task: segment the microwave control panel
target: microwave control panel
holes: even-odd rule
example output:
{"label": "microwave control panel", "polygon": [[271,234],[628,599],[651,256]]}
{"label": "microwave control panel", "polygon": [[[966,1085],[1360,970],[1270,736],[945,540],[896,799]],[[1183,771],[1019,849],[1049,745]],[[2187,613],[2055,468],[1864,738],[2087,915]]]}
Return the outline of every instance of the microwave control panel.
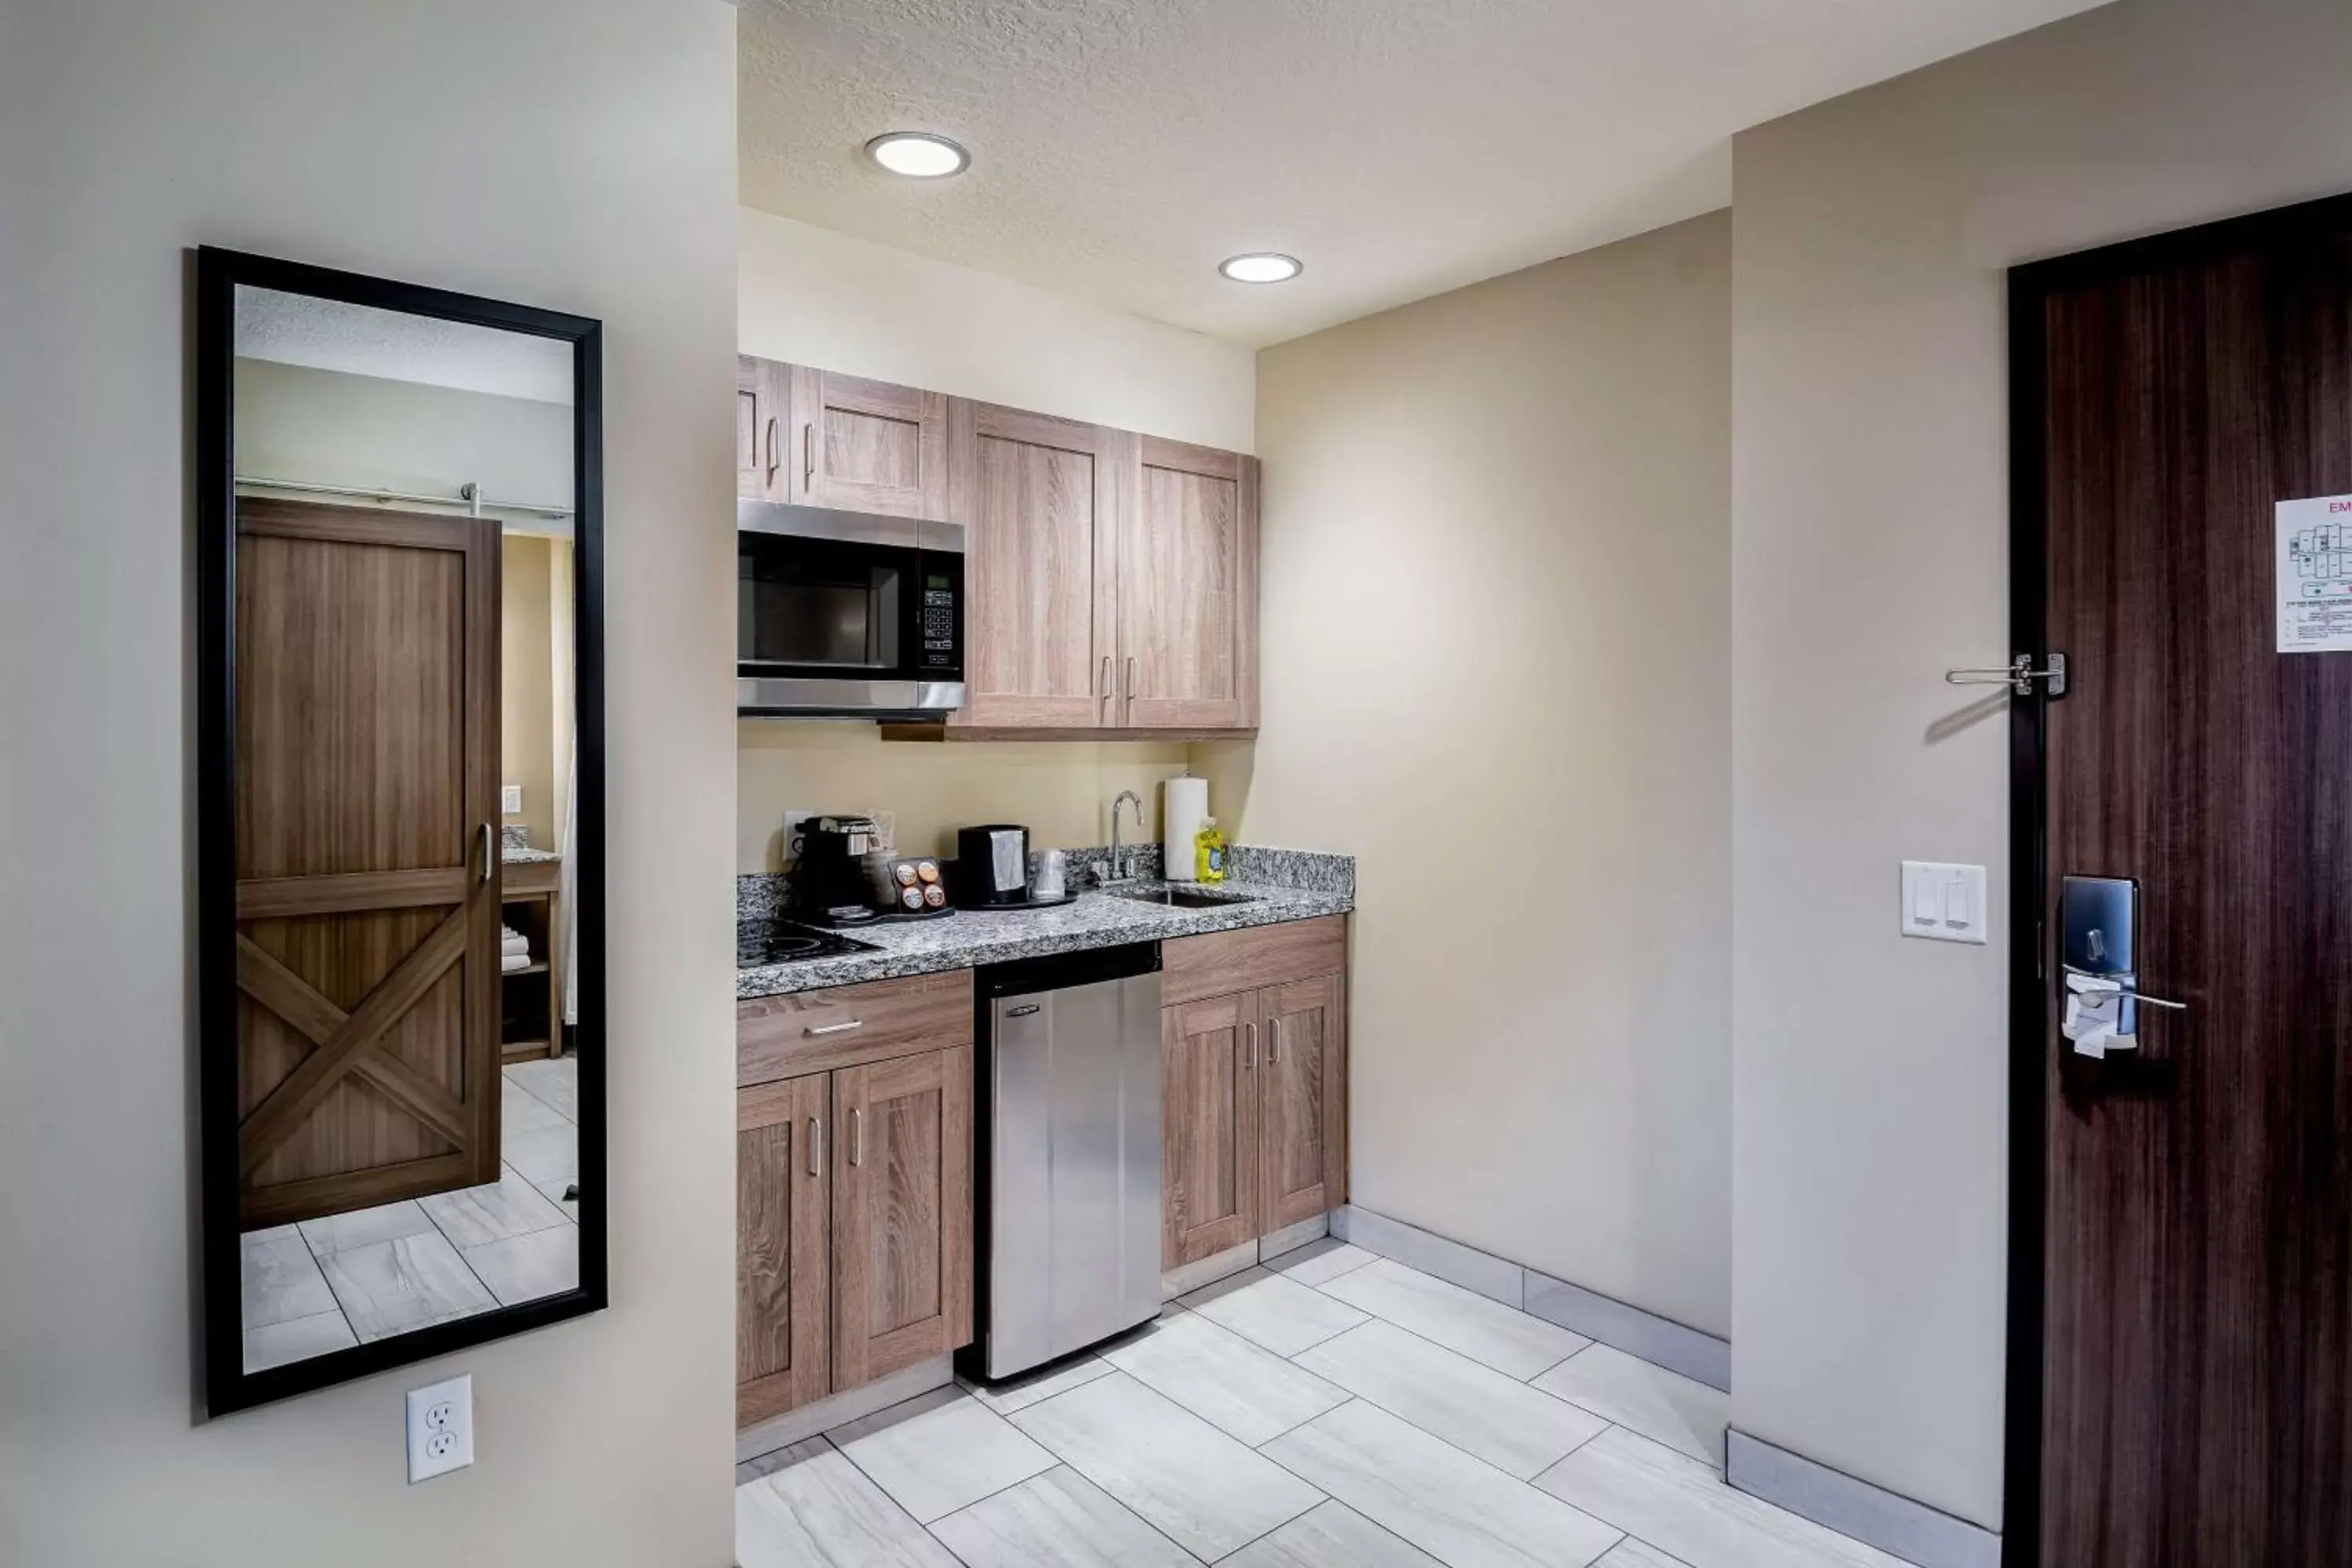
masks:
{"label": "microwave control panel", "polygon": [[919,668],[925,672],[954,672],[961,668],[958,647],[959,612],[956,577],[945,574],[926,573],[921,601],[921,648]]}

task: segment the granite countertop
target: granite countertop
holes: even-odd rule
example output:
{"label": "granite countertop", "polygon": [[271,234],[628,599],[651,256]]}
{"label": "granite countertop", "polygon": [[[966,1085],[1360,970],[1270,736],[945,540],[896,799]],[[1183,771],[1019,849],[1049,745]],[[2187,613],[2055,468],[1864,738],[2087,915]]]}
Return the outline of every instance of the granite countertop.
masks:
{"label": "granite countertop", "polygon": [[[1211,890],[1239,900],[1216,909],[1183,909],[1145,903],[1103,892],[1083,892],[1071,903],[1038,910],[993,912],[964,910],[940,921],[881,922],[842,933],[880,951],[739,968],[738,999],[797,993],[836,985],[971,967],[980,964],[1143,942],[1159,941],[1348,912],[1354,904],[1351,865],[1345,887],[1318,889],[1229,879]],[[1156,889],[1166,884],[1138,880],[1134,890]]]}
{"label": "granite countertop", "polygon": [[503,864],[529,864],[558,861],[562,858],[559,851],[532,847],[526,845],[519,846],[509,841],[502,846],[501,859]]}

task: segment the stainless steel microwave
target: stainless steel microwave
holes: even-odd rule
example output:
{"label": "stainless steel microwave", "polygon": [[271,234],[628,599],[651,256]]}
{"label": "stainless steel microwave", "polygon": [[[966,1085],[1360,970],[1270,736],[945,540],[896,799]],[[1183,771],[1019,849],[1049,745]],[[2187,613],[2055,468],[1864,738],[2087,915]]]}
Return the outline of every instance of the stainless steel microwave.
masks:
{"label": "stainless steel microwave", "polygon": [[964,700],[964,530],[959,525],[739,499],[739,711],[746,714],[940,720]]}

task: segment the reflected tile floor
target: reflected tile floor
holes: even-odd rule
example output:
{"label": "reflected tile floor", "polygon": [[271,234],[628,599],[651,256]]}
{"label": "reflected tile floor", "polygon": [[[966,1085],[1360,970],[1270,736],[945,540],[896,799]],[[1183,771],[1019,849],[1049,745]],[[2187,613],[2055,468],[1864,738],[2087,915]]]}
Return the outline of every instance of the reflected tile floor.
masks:
{"label": "reflected tile floor", "polygon": [[564,1187],[577,1167],[576,1060],[567,1056],[505,1068],[500,1107],[506,1152],[520,1151],[530,1170],[506,1162],[498,1183],[246,1234],[243,1242],[244,1370],[257,1373],[382,1337],[571,1289],[579,1280],[575,1205],[562,1201]]}
{"label": "reflected tile floor", "polygon": [[1053,1373],[992,1390],[966,1385],[941,1389],[738,1468],[739,1568],[887,1568],[898,1564],[1051,1565],[1055,1568],[1900,1568],[1897,1561],[1727,1488],[1720,1478],[1723,1396],[1678,1376],[1359,1249],[1330,1242],[1172,1303],[1162,1318]]}

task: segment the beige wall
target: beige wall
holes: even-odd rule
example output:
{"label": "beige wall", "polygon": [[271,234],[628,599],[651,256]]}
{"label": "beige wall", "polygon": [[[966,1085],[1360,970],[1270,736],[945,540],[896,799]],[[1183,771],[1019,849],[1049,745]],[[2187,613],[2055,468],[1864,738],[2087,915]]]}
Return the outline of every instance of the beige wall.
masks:
{"label": "beige wall", "polygon": [[1280,345],[1260,355],[1260,451],[1265,459],[1263,726],[1255,745],[1196,748],[1229,826],[1246,841],[1350,852],[1360,860],[1351,1043],[1351,1191],[1356,1201],[1717,1334],[1729,1326],[1728,746],[1729,228],[1718,214]]}
{"label": "beige wall", "polygon": [[[1250,349],[749,209],[740,216],[739,337],[740,351],[1232,449],[1252,451],[1255,364]],[[1156,838],[1160,781],[1185,771],[1182,747],[1144,742],[883,743],[872,724],[761,719],[740,723],[737,868],[747,873],[778,868],[784,811],[877,810],[896,815],[900,846],[912,854],[952,847],[940,837],[961,825],[1007,819],[1030,826],[1040,847],[1108,843],[1109,803],[1124,788],[1141,795]]]}
{"label": "beige wall", "polygon": [[274,479],[450,495],[470,480],[490,500],[551,506],[570,506],[572,483],[572,413],[567,405],[240,357],[234,365],[238,473]]}
{"label": "beige wall", "polygon": [[[732,1165],[729,422],[734,307],[733,15],[715,0],[414,0],[395,7],[348,0],[10,0],[0,26],[0,1563],[99,1567],[457,1563],[719,1568],[731,1562]],[[214,242],[587,313],[605,322],[613,1307],[605,1313],[208,1424],[192,1415],[190,829],[192,592],[184,247]],[[404,1483],[403,1391],[461,1370],[476,1377],[475,1468],[412,1489]]]}
{"label": "beige wall", "polygon": [[[570,663],[570,542],[543,536],[508,532],[502,539],[501,675],[501,784],[521,786],[523,811],[503,815],[503,823],[526,827],[535,847],[561,848],[562,781],[557,770],[557,733],[571,729],[569,682],[564,682],[565,700],[558,707],[557,660]],[[563,556],[565,568],[559,575],[554,562]]]}
{"label": "beige wall", "polygon": [[[2000,713],[1948,730],[1965,698],[1941,684],[1942,668],[2007,657],[2005,268],[2014,261],[2352,187],[2352,12],[2338,0],[2126,1],[1755,131],[1737,141],[1733,574],[1735,789],[1735,1422],[1746,1430],[1991,1527],[2000,1524],[2006,1225],[2006,723]],[[1990,947],[1906,942],[1896,935],[1898,860],[1906,857],[1988,864],[1996,893]]]}

